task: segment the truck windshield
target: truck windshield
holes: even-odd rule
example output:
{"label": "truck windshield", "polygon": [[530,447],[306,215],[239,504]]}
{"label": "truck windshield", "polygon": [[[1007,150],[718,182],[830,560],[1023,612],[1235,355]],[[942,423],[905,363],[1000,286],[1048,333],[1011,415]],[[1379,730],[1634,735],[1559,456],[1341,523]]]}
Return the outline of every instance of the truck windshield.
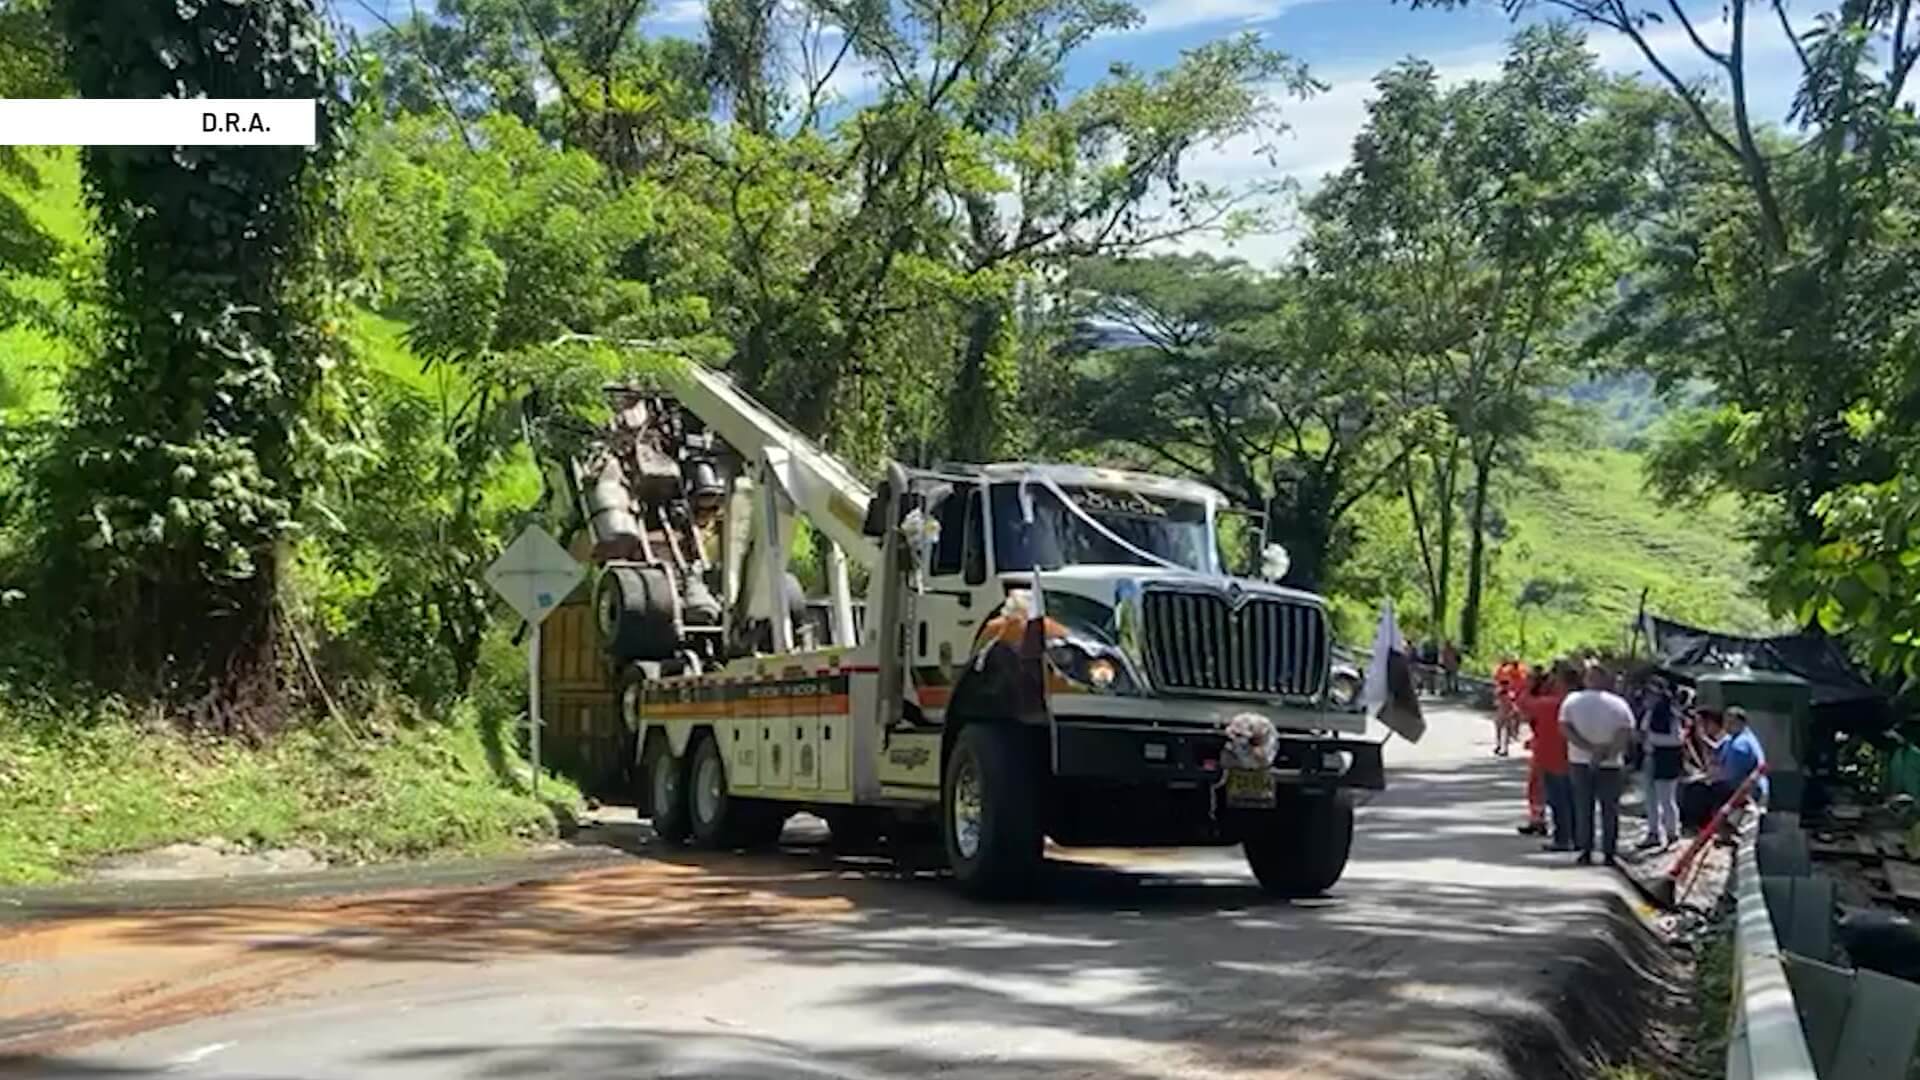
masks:
{"label": "truck windshield", "polygon": [[[992,517],[997,571],[1026,571],[1076,565],[1153,565],[1126,545],[1189,569],[1215,573],[1215,547],[1210,537],[1206,507],[1203,503],[1144,495],[1136,491],[1094,488],[1061,488],[1080,510],[1078,515],[1051,488],[1035,482],[1026,486],[1032,509],[1032,522],[1025,520],[1019,483],[1003,483],[992,485]],[[1126,543],[1117,543],[1081,518],[1081,513]]]}

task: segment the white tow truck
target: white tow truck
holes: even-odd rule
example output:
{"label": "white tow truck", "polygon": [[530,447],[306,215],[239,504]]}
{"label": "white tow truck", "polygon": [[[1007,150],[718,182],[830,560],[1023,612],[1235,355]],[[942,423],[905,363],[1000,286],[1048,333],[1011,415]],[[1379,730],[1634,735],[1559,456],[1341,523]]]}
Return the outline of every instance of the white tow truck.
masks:
{"label": "white tow truck", "polygon": [[[1276,895],[1317,895],[1341,877],[1352,844],[1353,793],[1385,786],[1380,744],[1364,738],[1365,715],[1329,704],[1332,636],[1321,597],[1227,573],[1219,534],[1229,504],[1217,490],[1187,481],[1098,468],[1020,463],[909,469],[893,462],[875,489],[717,373],[687,361],[640,384],[608,387],[614,418],[566,474],[592,532],[598,631],[614,665],[618,712],[634,733],[638,801],[665,842],[713,847],[769,845],[796,811],[821,814],[839,841],[937,827],[955,881],[974,895],[1018,894],[1034,883],[1046,838],[1061,846],[1242,845],[1258,881]],[[824,543],[827,602],[812,618],[787,569],[795,520],[804,518]],[[1283,553],[1266,548],[1268,578],[1284,575]],[[864,570],[864,597],[857,599],[850,564]]]}

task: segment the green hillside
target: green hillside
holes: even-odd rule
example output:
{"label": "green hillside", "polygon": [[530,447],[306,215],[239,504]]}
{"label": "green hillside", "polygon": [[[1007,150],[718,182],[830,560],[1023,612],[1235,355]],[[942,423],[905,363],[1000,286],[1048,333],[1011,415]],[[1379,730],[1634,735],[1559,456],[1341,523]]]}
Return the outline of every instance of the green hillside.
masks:
{"label": "green hillside", "polygon": [[1526,606],[1526,648],[1531,655],[1588,644],[1618,643],[1622,627],[1633,618],[1644,589],[1648,610],[1685,621],[1742,631],[1761,631],[1773,625],[1751,587],[1752,560],[1733,500],[1725,497],[1698,509],[1670,509],[1645,490],[1640,455],[1616,449],[1547,452],[1540,461],[1555,478],[1549,483],[1526,483],[1512,495],[1508,509],[1509,531],[1497,555],[1488,624],[1489,640],[1498,647],[1519,648],[1523,593],[1545,601]]}
{"label": "green hillside", "polygon": [[[1776,628],[1751,587],[1752,558],[1734,501],[1725,497],[1700,508],[1668,508],[1645,490],[1641,454],[1616,448],[1557,448],[1536,455],[1536,477],[1510,479],[1502,495],[1501,527],[1496,529],[1483,609],[1481,643],[1470,664],[1484,669],[1509,650],[1535,659],[1584,647],[1620,647],[1645,590],[1648,611],[1685,621],[1751,633]],[[1415,639],[1428,634],[1427,602],[1420,590],[1420,558],[1403,500],[1379,496],[1357,514],[1358,545],[1348,558],[1334,603],[1343,639],[1358,642],[1369,637],[1381,596],[1393,598],[1404,630]],[[1457,538],[1451,604],[1456,620],[1465,589],[1465,536]]]}

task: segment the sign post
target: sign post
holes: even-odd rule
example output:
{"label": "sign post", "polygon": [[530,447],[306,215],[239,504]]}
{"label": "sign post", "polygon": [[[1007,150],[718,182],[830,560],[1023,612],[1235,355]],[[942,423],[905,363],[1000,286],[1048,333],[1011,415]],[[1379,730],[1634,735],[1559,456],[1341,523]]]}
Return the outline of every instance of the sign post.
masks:
{"label": "sign post", "polygon": [[540,526],[528,526],[485,571],[485,580],[528,624],[529,721],[533,795],[538,798],[538,779],[542,768],[541,757],[540,662],[541,626],[547,616],[575,587],[586,569]]}

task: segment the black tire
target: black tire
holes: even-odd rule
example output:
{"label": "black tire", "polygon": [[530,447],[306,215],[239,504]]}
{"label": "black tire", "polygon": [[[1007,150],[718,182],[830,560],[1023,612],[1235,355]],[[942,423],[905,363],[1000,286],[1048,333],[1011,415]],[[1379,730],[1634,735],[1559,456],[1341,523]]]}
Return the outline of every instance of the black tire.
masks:
{"label": "black tire", "polygon": [[1011,724],[975,723],[960,730],[944,769],[941,810],[941,828],[948,861],[957,884],[965,893],[984,898],[1009,898],[1032,890],[1041,869],[1043,829],[1039,819],[1038,776],[1021,729]]}
{"label": "black tire", "polygon": [[613,695],[614,723],[620,734],[618,744],[618,759],[613,773],[618,790],[631,792],[637,800],[635,804],[644,815],[646,808],[647,775],[644,771],[639,742],[639,724],[636,698],[646,681],[646,674],[636,665],[626,665],[618,672]]}
{"label": "black tire", "polygon": [[689,757],[686,788],[689,823],[693,843],[703,848],[722,849],[770,846],[777,843],[792,810],[785,804],[733,796],[728,789],[725,760],[717,740],[708,732],[697,735]]}
{"label": "black tire", "polygon": [[665,735],[655,735],[643,753],[639,789],[635,794],[641,811],[649,815],[656,835],[665,842],[676,846],[685,844],[690,834],[687,789],[688,770],[684,761],[672,754]]}
{"label": "black tire", "polygon": [[1275,809],[1260,815],[1265,819],[1242,842],[1249,866],[1265,891],[1276,896],[1295,898],[1321,896],[1339,880],[1347,863],[1353,839],[1354,815],[1349,799],[1337,793],[1332,795],[1285,799]]}
{"label": "black tire", "polygon": [[619,661],[671,659],[678,648],[681,634],[678,601],[672,576],[663,566],[617,565],[607,567],[595,585],[595,611],[600,638],[611,655]]}

